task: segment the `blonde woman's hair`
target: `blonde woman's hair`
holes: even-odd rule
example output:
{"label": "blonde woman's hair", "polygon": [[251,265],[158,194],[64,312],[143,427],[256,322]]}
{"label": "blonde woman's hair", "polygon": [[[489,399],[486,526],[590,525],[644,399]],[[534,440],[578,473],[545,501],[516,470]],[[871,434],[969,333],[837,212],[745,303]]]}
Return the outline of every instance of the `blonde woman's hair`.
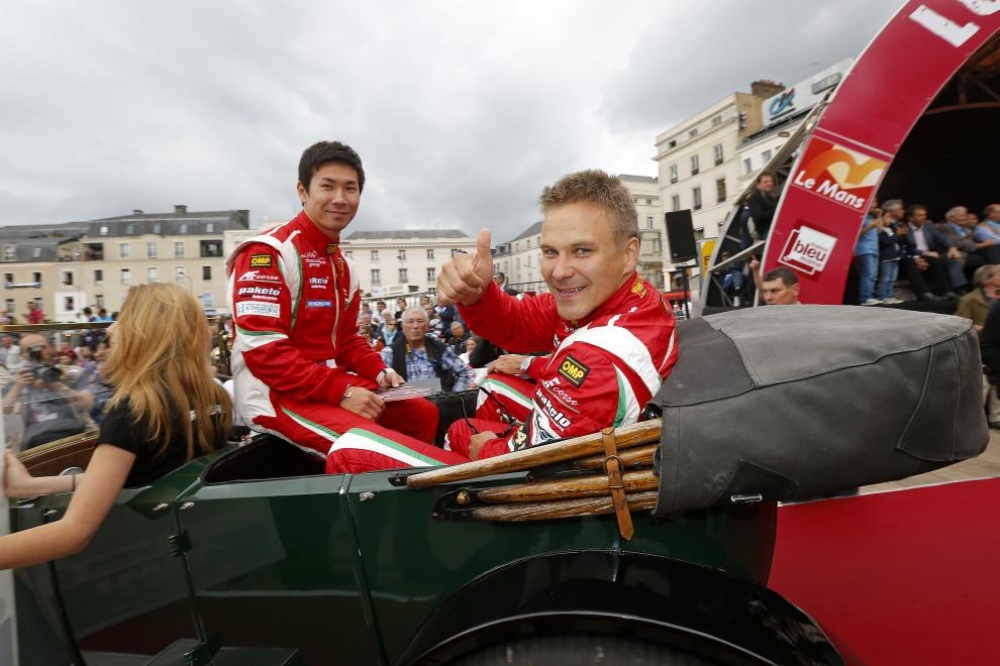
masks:
{"label": "blonde woman's hair", "polygon": [[106,366],[107,377],[115,390],[107,406],[112,407],[127,399],[139,431],[146,428],[152,438],[163,442],[162,450],[166,448],[176,427],[183,427],[187,458],[213,450],[223,444],[231,426],[231,404],[225,389],[209,375],[209,358],[211,335],[205,316],[194,297],[180,285],[169,283],[154,283],[131,287],[117,321]]}

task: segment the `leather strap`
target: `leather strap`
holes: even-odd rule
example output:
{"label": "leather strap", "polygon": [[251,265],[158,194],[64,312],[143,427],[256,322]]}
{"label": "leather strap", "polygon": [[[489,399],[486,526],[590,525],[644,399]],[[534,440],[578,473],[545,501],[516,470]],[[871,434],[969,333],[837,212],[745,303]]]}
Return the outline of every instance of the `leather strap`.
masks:
{"label": "leather strap", "polygon": [[622,477],[623,464],[618,455],[613,428],[606,428],[601,431],[605,454],[605,470],[608,476],[609,490],[613,503],[621,536],[626,540],[630,540],[634,534],[634,529]]}

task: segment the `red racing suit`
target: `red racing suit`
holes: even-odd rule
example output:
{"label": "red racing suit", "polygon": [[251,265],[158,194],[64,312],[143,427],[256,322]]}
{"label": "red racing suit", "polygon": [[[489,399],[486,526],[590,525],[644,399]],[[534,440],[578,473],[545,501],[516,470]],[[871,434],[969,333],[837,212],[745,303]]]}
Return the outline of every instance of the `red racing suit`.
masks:
{"label": "red racing suit", "polygon": [[[468,461],[470,435],[488,430],[507,435],[487,441],[479,453],[481,459],[552,440],[596,432],[603,428],[634,423],[676,362],[677,354],[675,323],[671,305],[649,284],[634,274],[622,287],[584,320],[573,322],[560,319],[552,294],[514,298],[492,283],[476,305],[459,309],[470,329],[511,352],[548,352],[548,356],[535,358],[528,367],[529,380],[493,374],[481,384],[491,395],[480,403],[475,419],[457,420],[448,430],[449,451],[434,450],[425,446],[409,447],[348,433],[331,450],[328,468],[336,456],[339,465],[363,463],[369,470]],[[506,411],[524,425],[511,429],[499,419]]]}
{"label": "red racing suit", "polygon": [[[676,362],[677,352],[675,322],[671,306],[649,283],[634,275],[606,301],[583,320],[572,322],[559,318],[551,293],[517,300],[492,285],[475,305],[459,309],[469,328],[510,352],[549,352],[546,356],[533,359],[526,372],[535,382],[534,386],[519,380],[505,380],[499,375],[490,375],[482,386],[507,405],[516,419],[528,409],[523,426],[504,437],[487,441],[478,457],[485,458],[558,439],[573,437],[636,422],[644,406],[650,401]],[[449,429],[449,445],[455,453],[467,454],[469,430],[462,422]],[[481,401],[476,417],[499,423],[498,401],[491,398]]]}
{"label": "red racing suit", "polygon": [[243,420],[256,430],[268,431],[323,456],[342,433],[355,426],[380,436],[411,443],[401,432],[423,442],[432,442],[437,428],[438,408],[423,398],[388,403],[378,424],[338,406],[350,385],[376,390],[376,378],[385,367],[381,358],[356,331],[361,297],[353,263],[342,254],[337,243],[332,241],[302,212],[296,218],[240,245],[228,261],[230,307],[235,320],[235,340],[231,358],[236,408]]}

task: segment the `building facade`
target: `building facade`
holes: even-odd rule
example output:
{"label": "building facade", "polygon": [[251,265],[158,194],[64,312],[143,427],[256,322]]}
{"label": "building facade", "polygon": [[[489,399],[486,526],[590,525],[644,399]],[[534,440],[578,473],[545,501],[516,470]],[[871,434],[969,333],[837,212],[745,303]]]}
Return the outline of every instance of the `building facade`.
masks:
{"label": "building facade", "polygon": [[[747,137],[762,129],[762,100],[781,91],[784,86],[767,81],[756,81],[751,86],[752,93],[737,92],[727,96],[656,137],[656,151],[661,199],[665,211],[691,210],[696,240],[716,237],[742,187],[739,147]],[[670,257],[669,248],[665,248],[665,256]]]}
{"label": "building facade", "polygon": [[25,323],[29,300],[41,307],[48,321],[63,322],[81,321],[83,307],[104,308],[109,312],[118,311],[131,285],[171,280],[187,287],[207,312],[224,311],[226,282],[223,238],[227,231],[248,228],[249,211],[188,212],[186,206],[177,205],[172,213],[146,213],[137,210],[127,215],[90,221],[47,225],[19,225],[0,228],[0,242],[4,292],[3,309],[14,315],[19,323]]}
{"label": "building facade", "polygon": [[458,229],[437,230],[357,231],[342,239],[341,249],[354,263],[357,269],[362,292],[365,298],[394,299],[408,294],[431,293],[436,291],[437,274],[441,266],[458,252],[475,253],[477,240]]}

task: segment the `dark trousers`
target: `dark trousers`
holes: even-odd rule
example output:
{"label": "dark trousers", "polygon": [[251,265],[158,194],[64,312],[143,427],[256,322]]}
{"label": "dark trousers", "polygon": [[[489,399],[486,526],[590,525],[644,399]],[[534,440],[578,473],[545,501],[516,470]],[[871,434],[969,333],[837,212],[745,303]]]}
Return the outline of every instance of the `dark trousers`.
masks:
{"label": "dark trousers", "polygon": [[924,257],[929,267],[923,271],[918,269],[913,258],[907,258],[902,261],[902,266],[905,277],[908,281],[911,289],[916,296],[920,298],[927,293],[942,295],[951,290],[949,280],[944,267],[940,259],[933,257]]}

